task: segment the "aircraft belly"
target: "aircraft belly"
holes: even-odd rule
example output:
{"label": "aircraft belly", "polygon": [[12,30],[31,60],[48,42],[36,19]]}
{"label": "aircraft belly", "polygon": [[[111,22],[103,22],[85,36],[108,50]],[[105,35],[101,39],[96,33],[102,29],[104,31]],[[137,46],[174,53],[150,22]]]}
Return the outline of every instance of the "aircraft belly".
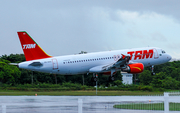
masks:
{"label": "aircraft belly", "polygon": [[82,73],[87,72],[82,68],[81,67],[83,66],[75,65],[67,66],[69,65],[60,67],[60,73],[59,71],[60,74],[71,75]]}

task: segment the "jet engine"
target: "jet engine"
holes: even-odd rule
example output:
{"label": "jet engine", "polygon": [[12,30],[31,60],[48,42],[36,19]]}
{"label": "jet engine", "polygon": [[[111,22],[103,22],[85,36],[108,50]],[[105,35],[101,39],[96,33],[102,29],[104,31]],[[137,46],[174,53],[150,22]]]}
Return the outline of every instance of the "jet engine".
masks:
{"label": "jet engine", "polygon": [[143,72],[144,68],[144,65],[141,63],[136,63],[132,64],[128,64],[126,68],[121,70],[124,72],[129,72],[127,73],[137,74]]}

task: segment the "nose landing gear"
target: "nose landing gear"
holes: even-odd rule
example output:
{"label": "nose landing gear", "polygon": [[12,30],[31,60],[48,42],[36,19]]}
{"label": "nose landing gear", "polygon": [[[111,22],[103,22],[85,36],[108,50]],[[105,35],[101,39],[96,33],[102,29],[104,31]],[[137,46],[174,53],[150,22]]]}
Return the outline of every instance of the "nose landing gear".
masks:
{"label": "nose landing gear", "polygon": [[93,77],[91,79],[92,82],[95,82],[99,79],[97,77],[99,76],[95,73],[93,73]]}
{"label": "nose landing gear", "polygon": [[156,73],[154,71],[154,65],[153,65],[150,67],[152,72],[151,71],[151,75],[155,75]]}
{"label": "nose landing gear", "polygon": [[109,81],[114,81],[115,80],[114,76],[109,76]]}

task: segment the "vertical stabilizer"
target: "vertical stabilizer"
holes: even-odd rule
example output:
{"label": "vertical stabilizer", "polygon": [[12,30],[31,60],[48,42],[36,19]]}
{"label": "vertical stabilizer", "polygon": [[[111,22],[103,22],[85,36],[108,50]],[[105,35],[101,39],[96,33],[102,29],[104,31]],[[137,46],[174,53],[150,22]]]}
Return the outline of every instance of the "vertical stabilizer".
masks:
{"label": "vertical stabilizer", "polygon": [[47,55],[35,41],[29,36],[27,32],[23,31],[19,32],[17,32],[20,40],[21,44],[26,60],[27,61],[39,59],[48,58],[52,56]]}

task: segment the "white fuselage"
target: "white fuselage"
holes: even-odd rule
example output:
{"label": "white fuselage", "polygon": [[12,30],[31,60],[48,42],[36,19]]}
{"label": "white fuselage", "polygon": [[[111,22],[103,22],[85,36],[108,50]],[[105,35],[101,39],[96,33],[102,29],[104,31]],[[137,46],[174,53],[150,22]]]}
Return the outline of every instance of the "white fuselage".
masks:
{"label": "white fuselage", "polygon": [[[98,66],[106,65],[114,63],[121,57],[121,54],[131,56],[131,59],[129,63],[141,63],[145,66],[157,65],[160,64],[168,62],[171,58],[171,56],[164,52],[162,49],[153,47],[147,47],[145,48],[140,48],[121,50],[111,51],[83,54],[72,55],[64,56],[54,57],[43,59],[28,61],[20,63],[18,64],[19,68],[21,68],[36,71],[51,73],[66,75],[80,74],[89,73],[101,73],[99,72],[93,72],[91,69]],[[29,65],[34,62],[37,62],[42,64],[43,65],[34,66]],[[153,51],[153,53],[151,53],[148,51]]]}

